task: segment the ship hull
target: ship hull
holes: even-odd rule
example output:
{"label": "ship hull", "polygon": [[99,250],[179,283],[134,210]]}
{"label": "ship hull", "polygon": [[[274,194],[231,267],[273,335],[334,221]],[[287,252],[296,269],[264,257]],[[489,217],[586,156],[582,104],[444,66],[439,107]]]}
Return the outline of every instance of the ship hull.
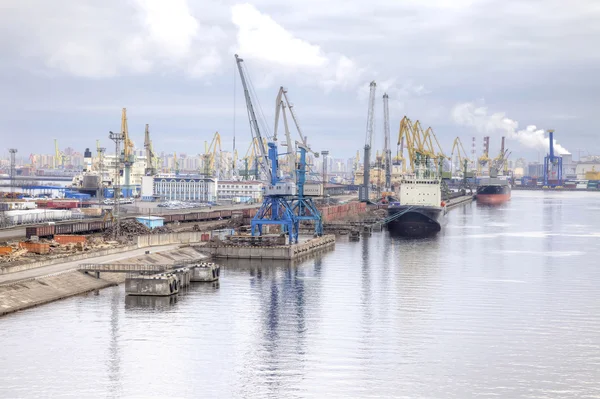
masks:
{"label": "ship hull", "polygon": [[511,196],[511,190],[510,186],[506,185],[490,185],[486,186],[480,186],[477,191],[476,197],[476,201],[480,204],[489,205],[497,205],[502,204],[510,200]]}
{"label": "ship hull", "polygon": [[427,237],[437,234],[441,230],[441,226],[440,222],[445,212],[444,208],[430,207],[400,206],[388,207],[388,216],[392,216],[395,214],[406,211],[407,207],[411,209],[402,215],[388,223],[388,230],[392,233],[399,236],[412,238]]}

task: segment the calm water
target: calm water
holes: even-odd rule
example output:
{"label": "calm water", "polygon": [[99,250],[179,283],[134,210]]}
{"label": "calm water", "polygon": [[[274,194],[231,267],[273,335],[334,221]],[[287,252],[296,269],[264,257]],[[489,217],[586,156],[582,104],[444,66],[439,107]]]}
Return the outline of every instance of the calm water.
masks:
{"label": "calm water", "polygon": [[483,208],[475,204],[449,212],[448,224],[437,238],[417,241],[390,239],[384,231],[354,244],[341,237],[334,251],[298,265],[246,263],[227,263],[219,286],[196,285],[174,301],[125,298],[123,286],[58,302],[0,319],[0,397],[274,397],[354,397],[461,398],[495,396],[505,398],[600,398],[600,216],[600,195],[589,193],[561,193],[551,194],[515,192],[510,203],[498,208]]}

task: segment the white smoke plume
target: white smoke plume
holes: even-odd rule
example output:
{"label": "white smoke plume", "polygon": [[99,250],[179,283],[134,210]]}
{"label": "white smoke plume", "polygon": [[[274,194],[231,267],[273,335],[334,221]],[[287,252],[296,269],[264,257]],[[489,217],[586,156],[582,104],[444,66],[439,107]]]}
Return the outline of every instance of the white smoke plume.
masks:
{"label": "white smoke plume", "polygon": [[[543,129],[538,129],[533,125],[529,125],[524,129],[518,130],[518,122],[506,117],[505,113],[501,112],[493,113],[489,113],[486,106],[469,102],[456,105],[452,111],[452,116],[455,122],[461,125],[475,128],[478,132],[488,135],[500,134],[512,140],[516,140],[526,147],[547,153],[549,149],[549,139]],[[561,155],[570,153],[567,149],[560,145],[554,139],[554,149],[556,154]]]}

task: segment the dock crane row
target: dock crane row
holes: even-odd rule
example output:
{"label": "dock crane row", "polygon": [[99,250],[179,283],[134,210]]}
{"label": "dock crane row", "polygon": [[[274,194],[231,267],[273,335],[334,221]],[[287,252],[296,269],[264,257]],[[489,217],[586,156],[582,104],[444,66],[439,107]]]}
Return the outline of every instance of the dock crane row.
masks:
{"label": "dock crane row", "polygon": [[[251,222],[251,232],[252,236],[263,235],[263,226],[274,225],[280,226],[282,233],[288,234],[290,244],[298,242],[300,223],[312,221],[315,227],[315,235],[322,235],[323,231],[321,215],[306,191],[306,153],[313,153],[315,157],[319,154],[312,151],[306,144],[305,136],[301,136],[301,142],[292,143],[287,123],[286,108],[291,111],[286,91],[281,88],[276,99],[276,116],[273,141],[268,142],[266,147],[257,120],[248,86],[246,73],[244,72],[243,59],[236,54],[235,58],[245,96],[252,137],[252,144],[256,143],[256,158],[268,182],[264,190],[264,200]],[[278,115],[282,113],[286,135],[287,152],[283,154],[278,154],[277,137]],[[280,155],[285,155],[295,176],[295,181],[286,181],[280,177],[279,160]],[[292,114],[297,127],[297,118]]]}
{"label": "dock crane row", "polygon": [[[407,150],[409,170],[406,167],[406,162],[403,162],[403,173],[413,173],[419,164],[426,159],[431,159],[436,161],[437,167],[441,173],[444,161],[449,158],[444,153],[431,126],[427,130],[423,130],[419,121],[413,122],[405,115],[400,123],[398,141],[398,145],[403,147]],[[401,150],[397,158],[405,159]]]}

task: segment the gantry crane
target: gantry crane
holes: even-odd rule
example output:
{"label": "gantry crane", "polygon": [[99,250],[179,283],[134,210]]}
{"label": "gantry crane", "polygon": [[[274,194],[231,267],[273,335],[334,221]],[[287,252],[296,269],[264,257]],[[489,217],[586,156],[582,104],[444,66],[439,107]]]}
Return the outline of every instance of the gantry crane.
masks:
{"label": "gantry crane", "polygon": [[286,160],[285,164],[291,179],[294,180],[295,176],[296,154],[293,150],[293,146],[289,129],[286,110],[287,106],[283,96],[286,91],[283,87],[280,87],[276,100],[276,105],[273,137],[273,141],[277,142],[278,138],[277,136],[280,116],[283,117],[284,130],[286,142],[281,145],[287,147]]}
{"label": "gantry crane", "polygon": [[123,151],[121,155],[121,160],[124,165],[124,184],[122,188],[123,196],[127,198],[132,196],[131,181],[130,183],[131,175],[131,168],[135,161],[134,145],[129,135],[128,130],[126,108],[122,108],[121,128],[121,132],[123,136]]}
{"label": "gantry crane", "polygon": [[147,123],[145,126],[145,131],[144,146],[146,157],[146,161],[145,176],[153,176],[157,173],[156,166],[155,156],[150,138],[149,126]]}
{"label": "gantry crane", "polygon": [[431,127],[428,127],[424,132],[421,126],[420,121],[417,120],[414,125],[413,128],[422,141],[422,148],[431,158],[435,158],[438,166],[440,175],[443,173],[443,166],[445,160],[450,158],[445,155],[437,138]]}
{"label": "gantry crane", "polygon": [[252,235],[262,235],[262,229],[264,225],[280,225],[282,233],[288,233],[290,244],[298,241],[298,224],[290,205],[286,197],[295,193],[295,186],[288,183],[281,182],[278,176],[277,146],[275,142],[268,142],[268,154],[264,147],[263,138],[260,131],[242,65],[243,61],[236,53],[235,58],[243,88],[245,97],[252,136],[257,142],[259,162],[260,166],[268,180],[262,205],[258,210],[251,222],[251,231]]}
{"label": "gantry crane", "polygon": [[491,162],[492,167],[490,172],[492,177],[496,177],[499,171],[508,172],[508,157],[509,153],[508,149],[505,149],[505,137],[502,137],[501,146],[500,152],[499,152],[498,156],[494,158]]}
{"label": "gantry crane", "polygon": [[[290,243],[297,243],[301,220],[315,220],[315,234],[322,234],[321,216],[316,207],[310,205],[312,201],[305,199],[303,191],[306,168],[306,157],[307,147],[303,143],[297,143],[300,150],[300,161],[295,173],[300,179],[294,183],[282,181],[279,176],[278,170],[279,166],[278,158],[277,145],[275,141],[267,143],[269,153],[265,152],[263,138],[260,131],[242,65],[243,61],[236,53],[235,57],[244,91],[253,140],[256,139],[257,155],[261,161],[260,166],[268,180],[268,183],[264,190],[265,195],[261,206],[251,221],[251,235],[262,235],[262,229],[264,225],[280,225],[282,233],[288,233]],[[294,168],[296,168],[296,150],[294,150]],[[288,141],[288,152],[292,151],[292,147]],[[280,91],[280,95],[285,95],[285,91]],[[277,106],[281,106],[281,102]]]}
{"label": "gantry crane", "polygon": [[[403,161],[403,172],[416,173],[418,169],[420,171],[426,170],[428,174],[432,171],[430,167],[432,161],[435,165],[435,173],[441,175],[442,161],[447,158],[443,153],[432,129],[430,128],[425,131],[422,129],[419,121],[412,123],[408,117],[404,116],[400,123],[398,145],[405,147],[408,153],[408,163],[410,166],[410,170],[406,169]],[[432,137],[438,147],[438,153],[433,144]]]}
{"label": "gantry crane", "polygon": [[383,96],[384,127],[384,151],[383,155],[384,159],[385,177],[385,192],[392,192],[391,174],[392,176],[392,161],[390,141],[389,109],[388,98],[387,92]]}
{"label": "gantry crane", "polygon": [[[219,177],[221,166],[221,141],[220,134],[216,131],[210,144],[210,146],[206,140],[205,143],[205,151],[203,155],[203,168],[205,176],[214,176]],[[215,168],[215,161],[218,157],[218,160]]]}
{"label": "gantry crane", "polygon": [[63,168],[63,170],[66,166],[68,161],[69,161],[69,157],[63,152],[59,150],[57,139],[54,139],[55,149],[55,153],[53,161],[53,167],[54,169]]}
{"label": "gantry crane", "polygon": [[[257,158],[256,157],[258,145],[256,139],[253,139],[250,144],[243,158],[245,171],[244,174],[244,179],[248,181],[250,174],[249,170],[252,169],[256,181],[259,179],[259,174]],[[266,140],[262,139],[264,140],[264,144],[266,147]]]}
{"label": "gantry crane", "polygon": [[[472,160],[467,157],[467,153],[464,148],[462,142],[459,137],[456,137],[454,141],[450,157],[453,167],[452,171],[460,170],[464,177],[472,177],[473,173],[467,171],[467,165],[471,164]],[[453,162],[455,158],[455,153],[458,161],[458,168],[456,168]]]}
{"label": "gantry crane", "polygon": [[544,168],[543,172],[544,186],[549,187],[553,187],[562,186],[563,180],[563,170],[562,163],[563,157],[555,154],[554,147],[554,140],[553,138],[554,132],[553,128],[548,130],[549,136],[549,151],[548,155],[544,159]]}
{"label": "gantry crane", "polygon": [[366,137],[364,149],[363,174],[363,186],[359,193],[359,200],[363,202],[369,202],[370,198],[370,159],[374,126],[374,113],[376,89],[376,82],[372,81],[370,84],[370,92],[368,106]]}
{"label": "gantry crane", "polygon": [[257,118],[253,107],[249,90],[242,67],[243,61],[237,54],[235,56],[236,62],[241,79],[245,97],[249,121],[250,123],[252,139],[257,141],[257,156],[259,165],[268,181],[271,179],[271,171],[268,165],[268,156],[267,149],[259,128]]}

